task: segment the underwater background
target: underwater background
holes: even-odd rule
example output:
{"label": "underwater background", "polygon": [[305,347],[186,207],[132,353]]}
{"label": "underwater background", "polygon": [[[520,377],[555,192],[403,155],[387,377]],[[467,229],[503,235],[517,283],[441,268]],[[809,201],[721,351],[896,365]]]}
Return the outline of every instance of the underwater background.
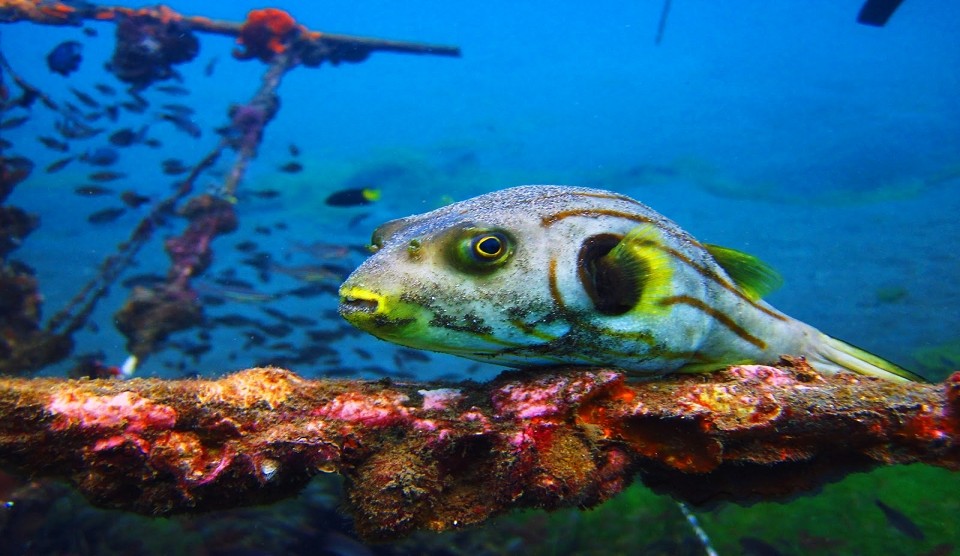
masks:
{"label": "underwater background", "polygon": [[[311,30],[460,46],[461,58],[376,52],[361,63],[296,69],[285,76],[279,90],[281,106],[237,192],[238,230],[215,239],[213,264],[195,284],[206,301],[204,326],[173,335],[163,349],[140,363],[136,376],[214,376],[261,364],[279,364],[302,375],[485,380],[501,371],[495,366],[403,349],[354,332],[336,313],[336,286],[361,261],[372,230],[382,222],[521,183],[601,187],[634,197],[670,218],[699,239],[747,251],[777,268],[787,283],[767,299],[785,313],[937,381],[960,368],[960,190],[960,6],[906,1],[884,28],[855,23],[860,2],[717,2],[673,1],[658,45],[659,2],[275,2]],[[6,201],[40,217],[40,226],[11,256],[36,270],[46,317],[62,309],[177,179],[172,160],[191,168],[215,145],[231,104],[245,103],[259,87],[264,64],[233,59],[234,39],[200,34],[200,52],[192,62],[175,67],[183,79],[163,81],[139,93],[150,105],[142,114],[124,109],[99,137],[70,141],[65,153],[36,140],[55,135],[56,114],[41,108],[5,110],[3,121],[29,115],[24,124],[0,130],[7,154],[33,160],[34,170]],[[55,492],[4,516],[7,551],[26,554],[574,554],[701,554],[703,550],[676,504],[637,485],[597,510],[512,513],[479,530],[421,535],[397,543],[365,546],[351,537],[349,521],[336,511],[338,483],[318,480],[300,498],[264,508],[158,520],[95,509],[61,486],[46,485]],[[726,505],[697,514],[720,554],[952,554],[960,539],[952,519],[960,508],[960,480],[946,471],[913,465],[856,475],[787,504]],[[104,105],[122,97],[125,86],[103,68],[115,46],[113,23],[88,23],[92,31],[20,23],[0,26],[0,48],[16,73],[57,100],[79,104],[71,87]],[[182,231],[174,220],[146,245],[75,336],[75,351],[118,366],[127,358],[126,340],[112,324],[133,286],[163,278],[169,264],[161,241]],[[262,3],[174,1],[167,4],[182,13],[238,21]],[[64,40],[81,43],[83,61],[68,77],[51,72],[45,57]],[[166,103],[190,107],[199,138],[159,116]],[[370,204],[330,206],[330,193],[375,188],[381,196]],[[234,159],[229,151],[197,183],[196,190],[217,190]],[[107,139],[116,130],[145,128],[144,136],[123,147]],[[102,166],[89,162],[100,147],[113,150],[119,158]],[[103,170],[125,174],[115,181],[91,183],[90,175]],[[77,361],[71,358],[41,372],[62,377]],[[122,190],[148,198],[139,207],[118,198]],[[45,171],[53,162],[76,155],[62,170]],[[911,537],[898,515],[924,532]],[[899,512],[892,517],[876,504],[878,498]],[[303,356],[316,343],[327,348]]]}

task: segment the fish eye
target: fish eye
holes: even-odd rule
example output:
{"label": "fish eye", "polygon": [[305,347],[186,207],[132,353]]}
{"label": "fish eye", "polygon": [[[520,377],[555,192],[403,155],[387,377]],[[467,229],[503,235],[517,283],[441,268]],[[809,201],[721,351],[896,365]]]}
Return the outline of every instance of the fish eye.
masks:
{"label": "fish eye", "polygon": [[473,244],[473,252],[482,260],[489,260],[494,259],[503,254],[505,248],[504,241],[497,235],[489,234],[480,236],[474,239]]}
{"label": "fish eye", "polygon": [[509,259],[513,252],[515,243],[510,235],[503,231],[495,229],[486,229],[470,226],[459,229],[452,237],[447,249],[449,259],[455,267],[464,272],[472,274],[483,274],[488,273],[502,266]]}

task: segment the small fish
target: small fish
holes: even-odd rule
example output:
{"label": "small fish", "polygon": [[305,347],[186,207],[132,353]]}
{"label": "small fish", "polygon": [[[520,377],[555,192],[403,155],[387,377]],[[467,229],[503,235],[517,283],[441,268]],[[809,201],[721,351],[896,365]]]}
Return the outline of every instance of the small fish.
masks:
{"label": "small fish", "polygon": [[54,138],[43,136],[38,136],[37,139],[41,143],[48,148],[60,152],[66,152],[69,148],[69,144],[58,140]]}
{"label": "small fish", "polygon": [[291,156],[295,157],[299,156],[301,152],[299,147],[295,144],[291,143],[288,147],[289,152]]}
{"label": "small fish", "polygon": [[89,175],[88,178],[94,181],[101,182],[105,182],[114,181],[126,177],[126,174],[121,172],[107,171],[103,171],[99,172],[96,172]]}
{"label": "small fish", "polygon": [[354,188],[341,190],[333,193],[326,198],[325,203],[330,206],[343,207],[348,207],[368,205],[380,199],[381,193],[380,189],[364,188]]}
{"label": "small fish", "polygon": [[119,159],[119,153],[114,149],[107,147],[102,147],[87,151],[80,156],[80,160],[89,164],[96,166],[108,166],[113,164]]}
{"label": "small fish", "polygon": [[119,105],[115,104],[111,104],[104,107],[104,113],[111,122],[116,122],[119,117]]}
{"label": "small fish", "polygon": [[151,198],[146,196],[140,195],[134,191],[130,190],[125,190],[120,195],[121,201],[130,208],[137,208],[151,201]]}
{"label": "small fish", "polygon": [[99,93],[110,96],[115,96],[117,92],[114,88],[108,85],[101,83],[96,83],[94,86]]}
{"label": "small fish", "polygon": [[256,190],[249,192],[252,196],[263,199],[271,199],[279,197],[282,193],[278,190],[272,189],[267,189],[263,190]]}
{"label": "small fish", "polygon": [[161,105],[161,108],[165,109],[176,114],[183,116],[189,116],[195,113],[194,109],[188,106],[181,104],[170,103]]}
{"label": "small fish", "polygon": [[827,335],[774,309],[761,298],[781,284],[780,276],[757,258],[728,248],[700,243],[670,220],[629,197],[608,191],[565,186],[524,186],[499,191],[381,225],[372,236],[374,254],[349,276],[340,289],[340,313],[351,324],[380,338],[414,348],[443,352],[506,366],[554,365],[615,366],[640,375],[710,371],[741,363],[775,364],[783,353],[801,356],[821,373],[849,371],[896,381],[920,379],[909,371]]}
{"label": "small fish", "polygon": [[106,208],[91,214],[87,217],[87,221],[94,224],[101,224],[113,222],[123,215],[127,210],[123,208]]}
{"label": "small fish", "polygon": [[48,68],[51,72],[57,73],[65,77],[78,69],[82,59],[82,44],[76,41],[66,41],[61,43],[48,53],[46,57],[46,61]]}
{"label": "small fish", "polygon": [[149,273],[144,273],[131,276],[125,279],[121,283],[121,285],[126,288],[132,288],[137,286],[149,288],[165,282],[166,278],[162,275]]}
{"label": "small fish", "polygon": [[95,185],[86,185],[74,188],[75,193],[82,196],[98,196],[113,195],[115,191],[106,187]]}
{"label": "small fish", "polygon": [[917,524],[904,514],[886,504],[879,499],[875,499],[875,503],[885,516],[887,521],[892,527],[911,538],[918,541],[925,540],[925,533]]}
{"label": "small fish", "polygon": [[139,131],[135,131],[131,128],[123,128],[111,134],[108,139],[111,144],[120,147],[127,147],[142,140],[147,128],[144,126]]}
{"label": "small fish", "polygon": [[241,252],[248,253],[255,251],[259,246],[254,242],[247,240],[248,241],[243,241],[235,245],[236,249]]}
{"label": "small fish", "polygon": [[216,65],[219,59],[215,56],[210,59],[207,63],[204,68],[204,76],[208,77],[212,76],[215,70]]}
{"label": "small fish", "polygon": [[187,172],[191,169],[178,159],[165,159],[161,164],[163,173],[167,175],[179,175]]}
{"label": "small fish", "polygon": [[62,136],[69,139],[84,139],[92,137],[104,131],[104,128],[95,128],[74,120],[64,119],[56,122],[55,127]]}
{"label": "small fish", "polygon": [[16,128],[21,126],[29,120],[29,116],[21,116],[9,118],[0,122],[0,130],[7,130]]}
{"label": "small fish", "polygon": [[291,161],[278,168],[280,171],[288,173],[297,173],[303,170],[303,165],[300,163],[295,161]]}
{"label": "small fish", "polygon": [[141,114],[145,112],[148,106],[137,103],[128,101],[123,101],[119,105],[130,112],[134,113]]}
{"label": "small fish", "polygon": [[48,165],[45,169],[46,173],[55,173],[61,170],[67,166],[71,162],[75,159],[75,156],[70,156],[58,160]]}
{"label": "small fish", "polygon": [[194,138],[199,138],[202,132],[199,126],[195,123],[179,115],[162,113],[160,114],[160,118],[171,123],[179,130],[189,135]]}
{"label": "small fish", "polygon": [[99,108],[101,104],[88,94],[73,87],[70,87],[69,90],[85,105],[90,108]]}
{"label": "small fish", "polygon": [[173,96],[184,96],[190,94],[189,90],[181,86],[175,85],[156,86],[156,90]]}

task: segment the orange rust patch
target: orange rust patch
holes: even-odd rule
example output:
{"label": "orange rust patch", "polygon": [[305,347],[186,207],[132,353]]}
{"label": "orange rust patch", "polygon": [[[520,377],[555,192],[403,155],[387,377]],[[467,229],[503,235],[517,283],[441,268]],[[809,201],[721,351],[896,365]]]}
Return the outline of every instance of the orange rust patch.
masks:
{"label": "orange rust patch", "polygon": [[236,373],[218,381],[204,382],[197,390],[197,397],[201,403],[220,402],[243,408],[247,408],[261,402],[272,410],[285,403],[290,396],[304,381],[294,373],[281,369],[268,367],[251,369]]}

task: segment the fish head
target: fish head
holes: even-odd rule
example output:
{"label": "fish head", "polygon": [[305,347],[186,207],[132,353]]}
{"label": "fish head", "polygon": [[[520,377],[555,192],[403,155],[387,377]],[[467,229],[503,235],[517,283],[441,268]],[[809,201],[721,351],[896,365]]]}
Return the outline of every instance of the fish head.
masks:
{"label": "fish head", "polygon": [[611,210],[629,210],[640,203],[607,191],[555,186],[522,186],[490,193],[422,214],[388,222],[375,230],[371,243],[375,252],[350,275],[340,288],[340,313],[351,324],[382,339],[410,347],[431,350],[509,366],[540,364],[599,364],[594,358],[580,356],[592,340],[583,322],[598,315],[597,300],[588,295],[590,277],[583,270],[586,257],[599,256],[610,249],[635,222],[620,222],[614,225],[595,218],[564,218],[569,211],[576,212],[584,203],[605,205]]}

